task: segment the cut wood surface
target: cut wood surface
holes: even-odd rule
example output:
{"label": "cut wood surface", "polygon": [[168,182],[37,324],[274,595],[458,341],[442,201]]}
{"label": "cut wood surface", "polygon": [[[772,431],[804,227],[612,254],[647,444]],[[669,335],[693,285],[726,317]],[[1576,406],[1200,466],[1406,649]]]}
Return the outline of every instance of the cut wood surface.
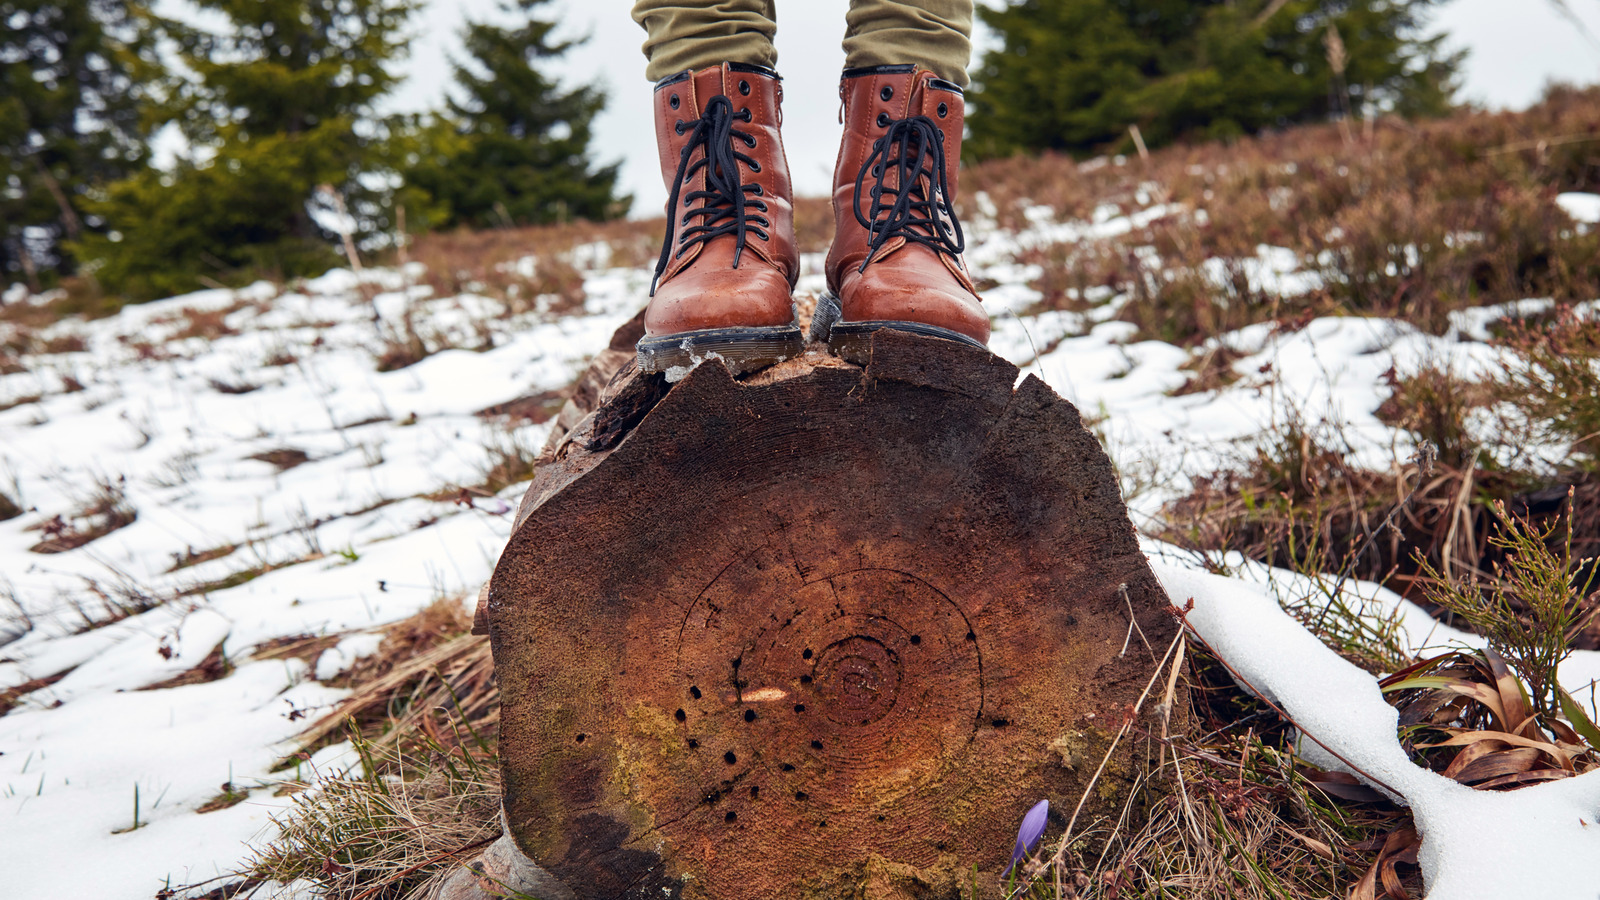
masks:
{"label": "cut wood surface", "polygon": [[[500,739],[508,829],[524,852],[584,898],[954,897],[971,889],[975,864],[990,884],[1008,860],[1022,814],[1043,797],[1069,815],[1176,628],[1134,536],[1108,459],[1071,404],[996,356],[949,342],[879,331],[865,369],[811,352],[739,382],[713,361],[674,385],[632,371],[623,348],[597,361],[595,382],[620,367],[608,385],[583,387],[561,419],[485,597],[484,612],[503,694]],[[1082,818],[1119,807],[1132,757],[1124,751],[1107,768]],[[1128,641],[1130,612],[1143,632]]]}

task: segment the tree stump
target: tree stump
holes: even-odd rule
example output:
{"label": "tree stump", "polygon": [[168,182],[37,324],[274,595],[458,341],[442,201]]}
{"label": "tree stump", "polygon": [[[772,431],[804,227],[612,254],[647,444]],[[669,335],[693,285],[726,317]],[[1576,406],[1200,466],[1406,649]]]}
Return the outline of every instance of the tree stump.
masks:
{"label": "tree stump", "polygon": [[[989,883],[1007,863],[1025,810],[1046,797],[1064,825],[1177,627],[1133,535],[1109,460],[1070,404],[999,357],[949,342],[879,331],[864,369],[814,352],[739,381],[713,361],[674,385],[624,368],[541,466],[486,594],[485,611],[503,696],[500,739],[508,831],[522,851],[584,898],[954,897],[971,890],[975,865]],[[1109,764],[1079,821],[1122,801],[1132,759],[1125,751]]]}

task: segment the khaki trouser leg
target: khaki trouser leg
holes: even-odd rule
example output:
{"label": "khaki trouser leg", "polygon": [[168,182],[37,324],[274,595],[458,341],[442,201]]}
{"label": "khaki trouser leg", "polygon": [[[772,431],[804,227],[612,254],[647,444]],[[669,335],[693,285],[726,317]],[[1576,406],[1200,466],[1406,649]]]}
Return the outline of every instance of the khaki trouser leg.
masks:
{"label": "khaki trouser leg", "polygon": [[847,68],[902,64],[918,64],[944,79],[964,87],[968,84],[967,66],[970,62],[973,0],[852,0],[846,16],[847,31],[843,42]]}
{"label": "khaki trouser leg", "polygon": [[[697,70],[727,61],[776,67],[777,53],[772,41],[776,28],[776,0],[635,0],[631,17],[646,29],[647,79],[656,81],[687,69]],[[944,79],[965,87],[968,81],[966,68],[970,61],[973,0],[851,0],[843,43],[847,68],[913,63],[922,65]]]}
{"label": "khaki trouser leg", "polygon": [[653,82],[686,70],[698,70],[728,62],[776,67],[777,54],[772,42],[776,27],[775,0],[636,0],[632,9],[632,18],[646,30],[647,38],[642,48],[648,61],[645,78]]}

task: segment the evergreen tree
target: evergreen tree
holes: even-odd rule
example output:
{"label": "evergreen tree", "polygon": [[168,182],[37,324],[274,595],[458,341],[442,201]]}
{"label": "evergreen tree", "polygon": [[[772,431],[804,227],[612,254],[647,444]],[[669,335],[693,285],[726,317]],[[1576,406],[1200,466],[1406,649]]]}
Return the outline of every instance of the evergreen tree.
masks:
{"label": "evergreen tree", "polygon": [[420,134],[415,154],[403,173],[407,184],[427,194],[434,201],[432,221],[417,223],[437,227],[487,227],[551,222],[567,218],[606,219],[625,214],[629,203],[614,196],[619,165],[594,168],[589,157],[593,118],[605,104],[604,94],[591,84],[562,91],[555,78],[540,69],[540,64],[564,55],[575,43],[552,41],[556,22],[535,17],[535,11],[549,0],[512,0],[501,7],[520,23],[510,28],[478,22],[469,24],[462,36],[472,63],[455,62],[454,77],[463,97],[448,100],[449,113]]}
{"label": "evergreen tree", "polygon": [[160,67],[154,62],[149,16],[142,6],[122,0],[0,0],[0,280],[21,274],[37,288],[50,269],[69,275],[75,262],[61,244],[103,229],[103,222],[86,212],[85,195],[96,182],[120,178],[143,167],[147,153],[148,123],[143,115],[151,86],[159,81]]}
{"label": "evergreen tree", "polygon": [[222,281],[243,280],[264,272],[285,276],[316,273],[335,261],[334,234],[311,214],[328,186],[347,199],[358,225],[374,221],[378,197],[357,178],[378,159],[382,125],[374,119],[373,105],[396,81],[384,66],[403,51],[402,27],[415,6],[412,0],[197,0],[203,10],[224,15],[231,25],[219,34],[188,26],[170,26],[185,65],[196,76],[177,96],[170,112],[195,151],[171,172],[147,171],[110,186],[96,207],[118,231],[85,244],[96,259],[103,282],[134,299],[149,298]]}
{"label": "evergreen tree", "polygon": [[1442,0],[1017,0],[1002,8],[979,7],[979,15],[1004,43],[1002,49],[986,54],[976,75],[969,151],[978,158],[1028,150],[1094,152],[1127,140],[1128,126],[1138,124],[1147,142],[1157,144],[1188,136],[1224,137],[1340,115],[1368,106],[1412,115],[1442,112],[1448,107],[1463,54],[1447,55],[1441,49],[1442,36],[1423,36],[1426,14]]}

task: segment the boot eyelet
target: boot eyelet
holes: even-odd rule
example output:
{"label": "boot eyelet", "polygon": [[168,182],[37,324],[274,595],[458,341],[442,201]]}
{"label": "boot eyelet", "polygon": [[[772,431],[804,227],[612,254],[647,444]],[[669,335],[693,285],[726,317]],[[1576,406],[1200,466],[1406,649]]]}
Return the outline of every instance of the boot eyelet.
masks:
{"label": "boot eyelet", "polygon": [[883,167],[881,163],[874,165],[871,171],[871,175],[876,178],[882,176],[883,172]]}
{"label": "boot eyelet", "polygon": [[681,136],[685,130],[685,121],[680,119],[675,123],[675,133]]}
{"label": "boot eyelet", "polygon": [[886,112],[880,112],[876,120],[877,127],[884,128],[890,124],[890,118]]}
{"label": "boot eyelet", "polygon": [[748,136],[743,139],[748,148],[754,149],[757,145],[757,141],[755,137],[751,136]]}
{"label": "boot eyelet", "polygon": [[880,97],[882,101],[887,102],[892,99],[894,92],[893,87],[885,85],[880,92]]}
{"label": "boot eyelet", "polygon": [[755,196],[761,196],[763,193],[763,189],[760,184],[756,184],[752,193]]}
{"label": "boot eyelet", "polygon": [[940,118],[944,118],[947,117],[948,111],[948,104],[941,102],[937,108],[937,113]]}
{"label": "boot eyelet", "polygon": [[739,90],[741,94],[747,96],[751,94],[751,86],[747,80],[741,80],[739,83]]}
{"label": "boot eyelet", "polygon": [[675,93],[670,95],[669,102],[669,107],[674,110],[677,110],[681,104],[680,98],[678,94]]}
{"label": "boot eyelet", "polygon": [[749,170],[753,173],[760,173],[762,170],[760,164],[757,162],[753,161],[748,166]]}

